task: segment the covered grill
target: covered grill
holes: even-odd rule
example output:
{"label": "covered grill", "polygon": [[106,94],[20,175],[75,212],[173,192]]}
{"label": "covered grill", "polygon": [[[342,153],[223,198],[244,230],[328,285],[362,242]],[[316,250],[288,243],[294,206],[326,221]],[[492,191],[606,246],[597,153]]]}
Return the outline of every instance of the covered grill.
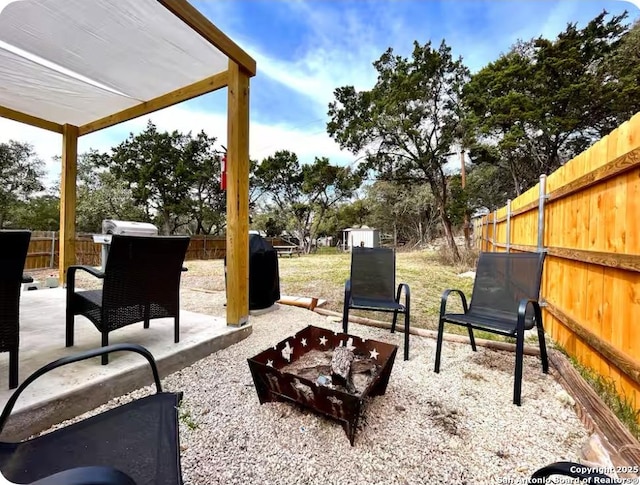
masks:
{"label": "covered grill", "polygon": [[94,235],[93,238],[94,242],[102,245],[101,258],[101,266],[104,270],[109,250],[109,246],[111,242],[111,235],[116,234],[121,235],[144,236],[158,236],[158,228],[154,225],[150,223],[133,221],[125,221],[109,219],[105,219],[102,223],[102,234]]}

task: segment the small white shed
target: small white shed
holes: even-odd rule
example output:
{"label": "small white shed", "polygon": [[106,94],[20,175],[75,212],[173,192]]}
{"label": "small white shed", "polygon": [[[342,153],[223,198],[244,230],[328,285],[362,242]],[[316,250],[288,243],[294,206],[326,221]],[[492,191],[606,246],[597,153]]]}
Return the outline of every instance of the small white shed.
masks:
{"label": "small white shed", "polygon": [[380,231],[369,227],[365,225],[358,227],[352,227],[343,230],[343,248],[350,248],[359,246],[372,248],[380,246]]}

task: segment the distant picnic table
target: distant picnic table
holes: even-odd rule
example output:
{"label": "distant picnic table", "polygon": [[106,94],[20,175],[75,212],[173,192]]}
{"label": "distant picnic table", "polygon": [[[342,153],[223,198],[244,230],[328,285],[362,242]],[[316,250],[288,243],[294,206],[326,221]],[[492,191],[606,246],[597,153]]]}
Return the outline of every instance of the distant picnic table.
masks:
{"label": "distant picnic table", "polygon": [[288,245],[284,246],[273,246],[273,247],[277,252],[279,257],[280,256],[287,255],[287,256],[292,257],[294,254],[300,256],[301,254],[301,249],[297,246]]}

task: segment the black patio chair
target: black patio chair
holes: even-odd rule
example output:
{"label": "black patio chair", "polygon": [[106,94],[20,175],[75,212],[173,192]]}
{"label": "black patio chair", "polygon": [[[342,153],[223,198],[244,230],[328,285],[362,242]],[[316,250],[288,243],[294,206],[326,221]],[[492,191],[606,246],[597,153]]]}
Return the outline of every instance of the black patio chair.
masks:
{"label": "black patio chair", "polygon": [[[348,334],[348,318],[350,309],[389,312],[393,313],[391,333],[395,333],[398,313],[404,313],[404,360],[409,360],[410,310],[410,290],[408,284],[400,283],[396,290],[395,279],[395,250],[388,248],[369,248],[356,247],[352,248],[350,279],[346,281],[345,286],[343,316],[343,332]],[[400,303],[403,288],[404,290],[404,305]]]}
{"label": "black patio chair", "polygon": [[18,385],[19,375],[18,371],[19,357],[19,311],[21,284],[31,279],[23,273],[30,240],[31,232],[27,231],[1,230],[0,236],[0,352],[9,352],[9,388],[14,390]]}
{"label": "black patio chair", "polygon": [[[580,479],[580,483],[591,484],[613,484],[630,483],[623,480],[617,479],[604,474],[594,468],[588,467],[584,465],[572,462],[557,462],[540,469],[533,473],[529,484],[536,484],[547,483],[548,478],[560,476],[570,477],[576,479]],[[568,483],[566,482],[550,481],[549,483]]]}
{"label": "black patio chair", "polygon": [[[109,332],[134,323],[144,321],[144,328],[149,328],[151,319],[170,317],[174,317],[174,343],[179,342],[179,294],[182,266],[189,243],[190,237],[174,236],[165,237],[155,236],[150,237],[113,235],[104,272],[90,266],[70,266],[67,271],[66,344],[67,348],[74,345],[74,315],[82,315],[89,319],[102,334],[102,346],[108,345],[108,336]],[[77,270],[82,270],[104,280],[102,290],[75,291],[75,275]],[[108,355],[103,353],[102,365],[108,364]]]}
{"label": "black patio chair", "polygon": [[[449,289],[444,291],[441,302],[434,372],[438,373],[440,369],[442,342],[445,322],[467,327],[470,341],[473,351],[477,350],[472,329],[479,329],[488,332],[516,338],[516,347],[513,404],[521,405],[521,389],[525,330],[536,327],[539,342],[543,373],[548,373],[548,363],[541,309],[538,301],[543,267],[544,253],[485,253],[480,253],[470,305],[468,307],[465,294],[461,290]],[[447,299],[452,292],[457,293],[462,301],[464,313],[447,313],[446,309]]]}
{"label": "black patio chair", "polygon": [[182,485],[179,439],[178,408],[182,398],[182,393],[163,392],[155,360],[150,352],[139,345],[127,344],[117,344],[84,352],[59,359],[42,367],[25,380],[9,399],[0,417],[0,434],[19,396],[31,383],[48,372],[62,366],[114,352],[123,351],[135,352],[145,357],[151,368],[157,393],[124,404],[83,420],[21,442],[0,442],[0,471],[5,478],[15,483],[45,485]]}

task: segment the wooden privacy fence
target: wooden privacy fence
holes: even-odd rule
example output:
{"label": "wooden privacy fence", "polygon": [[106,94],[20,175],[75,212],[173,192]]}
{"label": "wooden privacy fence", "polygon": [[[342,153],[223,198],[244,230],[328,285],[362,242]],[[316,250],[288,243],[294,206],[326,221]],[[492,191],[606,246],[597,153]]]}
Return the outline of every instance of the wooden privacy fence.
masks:
{"label": "wooden privacy fence", "polygon": [[543,251],[547,253],[541,290],[545,328],[552,338],[581,363],[603,376],[612,378],[619,392],[640,410],[640,112],[631,119],[547,177],[541,176],[539,184],[498,210],[474,221],[476,241],[480,249],[486,251]]}
{"label": "wooden privacy fence", "polygon": [[[59,236],[57,232],[33,231],[30,242],[25,269],[36,269],[57,268],[59,260]],[[224,259],[226,253],[226,236],[195,235],[191,237],[185,260],[194,260]],[[77,237],[75,242],[76,248],[76,264],[99,266],[101,262],[101,245],[94,242],[91,234],[82,234]],[[275,246],[290,245],[289,241],[279,238],[265,238]]]}

